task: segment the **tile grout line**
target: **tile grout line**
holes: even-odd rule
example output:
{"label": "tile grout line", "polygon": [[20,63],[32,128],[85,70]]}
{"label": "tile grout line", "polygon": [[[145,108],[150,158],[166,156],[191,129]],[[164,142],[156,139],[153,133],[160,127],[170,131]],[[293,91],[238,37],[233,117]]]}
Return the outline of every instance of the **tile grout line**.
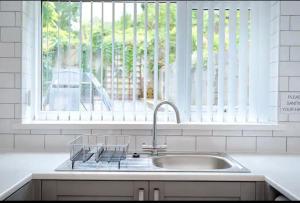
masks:
{"label": "tile grout line", "polygon": [[226,135],[225,140],[225,152],[227,152],[228,148],[227,150],[228,146],[228,142],[227,144],[228,140],[228,137]]}
{"label": "tile grout line", "polygon": [[13,149],[17,148],[16,147],[16,142],[15,144],[16,140],[16,135],[14,133],[13,138]]}
{"label": "tile grout line", "polygon": [[256,135],[255,140],[255,151],[257,154],[258,150],[258,140]]}
{"label": "tile grout line", "polygon": [[288,151],[288,146],[287,142],[287,140],[288,142],[287,137],[285,137],[286,141],[286,154]]}

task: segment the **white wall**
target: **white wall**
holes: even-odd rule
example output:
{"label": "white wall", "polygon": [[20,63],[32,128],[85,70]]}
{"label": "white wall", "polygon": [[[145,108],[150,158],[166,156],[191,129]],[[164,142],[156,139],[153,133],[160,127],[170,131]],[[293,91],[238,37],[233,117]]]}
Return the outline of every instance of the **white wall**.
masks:
{"label": "white wall", "polygon": [[[300,1],[281,1],[280,18],[280,51],[279,74],[279,102],[282,93],[287,92],[295,92],[300,91],[300,36]],[[279,135],[288,136],[287,141],[287,146],[288,152],[300,152],[300,114],[285,114],[279,113],[279,119],[282,123],[286,123],[288,125],[288,129],[286,131],[278,132],[274,134],[275,136]]]}
{"label": "white wall", "polygon": [[17,2],[1,1],[0,4],[0,134],[1,132],[0,141],[0,148],[5,148],[12,149],[14,146],[14,138],[13,133],[18,133],[11,130],[11,125],[19,119],[21,115],[21,26],[22,22],[21,18],[22,14],[21,12],[22,10],[21,3]]}
{"label": "white wall", "polygon": [[[15,124],[20,122],[21,114],[21,63],[22,59],[21,52],[21,19],[22,3],[11,1],[0,1],[0,150],[14,150],[55,151],[68,150],[67,144],[69,140],[80,134],[89,134],[93,133],[108,134],[119,134],[132,136],[130,149],[140,151],[142,142],[150,143],[151,139],[151,130],[146,129],[132,130],[121,129],[113,130],[81,129],[77,130],[57,129],[46,130],[32,129],[21,130],[16,128]],[[159,140],[168,144],[169,150],[174,151],[217,151],[240,152],[300,152],[300,136],[298,132],[300,129],[300,116],[279,114],[279,120],[288,125],[287,129],[282,131],[274,130],[249,130],[245,129],[237,130],[222,130],[213,128],[208,128],[205,130],[187,130],[183,129],[159,130]],[[279,85],[279,96],[282,92],[293,91],[300,91],[300,2],[295,1],[291,2],[272,2],[272,15],[271,20],[273,24],[273,32],[270,33],[271,42],[273,42],[271,60],[272,70],[270,83],[275,90],[269,93],[276,96],[278,93],[277,88]],[[278,111],[278,104],[270,104],[270,107]],[[280,42],[280,46],[275,42],[277,38]],[[94,142],[91,136],[89,141]]]}

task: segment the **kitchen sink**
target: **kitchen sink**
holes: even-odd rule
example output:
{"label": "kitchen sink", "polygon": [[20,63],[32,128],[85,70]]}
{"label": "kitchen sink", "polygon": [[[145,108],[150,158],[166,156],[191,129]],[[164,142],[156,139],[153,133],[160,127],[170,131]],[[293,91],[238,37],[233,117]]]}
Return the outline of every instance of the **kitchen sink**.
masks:
{"label": "kitchen sink", "polygon": [[61,165],[55,170],[60,171],[134,171],[169,172],[200,172],[233,173],[244,173],[251,172],[233,159],[228,155],[224,153],[216,153],[194,154],[184,153],[186,154],[178,153],[160,153],[159,156],[152,156],[148,154],[140,154],[140,157],[136,158],[129,154],[119,164],[115,162],[104,162],[100,160],[98,163],[96,160],[97,154],[92,155],[89,160],[85,161],[76,161],[76,163],[72,163],[72,161],[68,160]]}
{"label": "kitchen sink", "polygon": [[225,154],[200,154],[196,155],[168,155],[156,157],[153,157],[152,160],[153,165],[157,167],[169,170],[182,171],[226,171],[230,172],[247,170],[245,168]]}

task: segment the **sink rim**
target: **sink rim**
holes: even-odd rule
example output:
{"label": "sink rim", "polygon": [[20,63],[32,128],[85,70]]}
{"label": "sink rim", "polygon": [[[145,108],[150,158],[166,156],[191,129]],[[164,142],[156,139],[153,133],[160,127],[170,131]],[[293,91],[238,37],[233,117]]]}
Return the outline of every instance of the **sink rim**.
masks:
{"label": "sink rim", "polygon": [[[191,172],[220,172],[241,173],[248,173],[251,171],[245,167],[237,161],[235,160],[227,154],[225,153],[162,153],[158,156],[155,156],[151,157],[152,164],[156,167],[165,170],[170,171]],[[189,157],[187,156],[194,157],[199,157],[203,156],[208,157],[213,157],[220,160],[220,159],[228,164],[231,167],[219,169],[183,169],[177,168],[179,169],[157,166],[159,165],[154,162],[157,160],[166,157],[177,157],[175,156],[184,157]]]}

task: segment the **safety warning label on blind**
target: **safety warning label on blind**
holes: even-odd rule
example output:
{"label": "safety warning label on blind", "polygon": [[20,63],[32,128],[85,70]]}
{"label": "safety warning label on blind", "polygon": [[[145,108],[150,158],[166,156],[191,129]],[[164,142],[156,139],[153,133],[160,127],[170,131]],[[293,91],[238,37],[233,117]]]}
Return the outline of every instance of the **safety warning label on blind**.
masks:
{"label": "safety warning label on blind", "polygon": [[284,113],[300,113],[300,93],[297,93],[287,92],[285,93],[281,93],[281,112]]}

